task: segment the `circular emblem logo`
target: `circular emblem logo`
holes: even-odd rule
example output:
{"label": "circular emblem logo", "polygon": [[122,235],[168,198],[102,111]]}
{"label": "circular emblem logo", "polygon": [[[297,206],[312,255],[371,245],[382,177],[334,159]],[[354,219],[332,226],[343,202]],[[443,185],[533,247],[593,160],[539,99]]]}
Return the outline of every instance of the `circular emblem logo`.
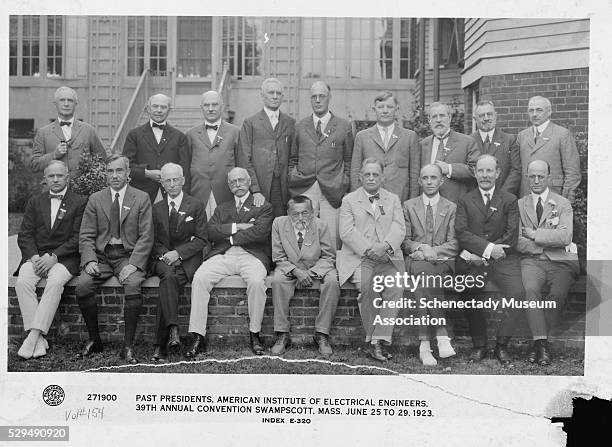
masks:
{"label": "circular emblem logo", "polygon": [[48,385],[43,391],[42,396],[43,400],[47,405],[52,406],[58,406],[63,402],[65,397],[65,393],[62,387],[58,385]]}

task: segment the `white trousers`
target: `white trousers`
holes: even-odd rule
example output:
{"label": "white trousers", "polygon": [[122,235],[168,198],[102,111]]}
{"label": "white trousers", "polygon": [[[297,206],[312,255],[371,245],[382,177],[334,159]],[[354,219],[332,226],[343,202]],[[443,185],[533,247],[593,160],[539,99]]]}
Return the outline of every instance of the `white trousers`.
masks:
{"label": "white trousers", "polygon": [[39,303],[36,293],[36,286],[41,279],[35,272],[32,263],[28,261],[21,266],[15,287],[21,313],[23,320],[24,330],[38,329],[45,335],[50,327],[59,304],[65,284],[73,277],[63,264],[57,263],[49,270],[45,288]]}
{"label": "white trousers", "polygon": [[327,224],[330,231],[332,246],[338,248],[338,242],[340,241],[338,225],[339,219],[339,214],[340,208],[336,209],[331,205],[323,194],[317,180],[315,183],[301,195],[307,196],[312,202],[315,215],[325,222]]}

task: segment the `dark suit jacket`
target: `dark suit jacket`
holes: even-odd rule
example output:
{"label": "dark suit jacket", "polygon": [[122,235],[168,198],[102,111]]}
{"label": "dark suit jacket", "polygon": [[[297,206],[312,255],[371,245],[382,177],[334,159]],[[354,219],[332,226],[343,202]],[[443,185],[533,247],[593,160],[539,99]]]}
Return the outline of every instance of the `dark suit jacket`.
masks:
{"label": "dark suit jacket", "polygon": [[279,164],[282,200],[285,205],[289,199],[289,194],[287,178],[288,174],[288,160],[292,142],[294,137],[294,130],[295,120],[284,113],[279,113],[279,120],[276,129],[272,129],[269,119],[263,108],[260,112],[244,120],[240,133],[239,144],[239,157],[238,166],[245,168],[251,177],[251,189],[252,193],[259,192],[269,201],[274,168],[277,155]]}
{"label": "dark suit jacket", "polygon": [[[128,185],[125,194],[121,211],[121,221],[120,234],[125,249],[131,252],[129,263],[146,272],[147,263],[154,241],[151,202],[148,195],[142,191]],[[81,265],[83,266],[92,261],[98,262],[98,254],[103,252],[111,237],[111,230],[110,219],[112,202],[110,188],[108,187],[91,195],[84,212],[80,230],[79,245],[79,250],[81,254]]]}
{"label": "dark suit jacket", "polygon": [[[518,134],[517,141],[520,147],[520,152],[523,174],[527,173],[528,166],[531,161],[540,159],[549,163],[551,176],[549,185],[550,189],[566,198],[571,202],[574,202],[575,191],[581,181],[580,161],[574,138],[569,130],[556,124],[551,121],[539,138],[537,143],[534,142],[533,126],[523,130]],[[529,181],[524,174],[521,182],[520,195],[521,197],[530,192]]]}
{"label": "dark suit jacket", "polygon": [[163,131],[160,143],[158,144],[149,121],[143,125],[131,130],[128,134],[123,149],[123,153],[130,161],[131,178],[130,185],[147,193],[152,203],[154,202],[160,187],[159,183],[145,177],[145,169],[152,170],[159,170],[165,163],[172,162],[182,166],[185,178],[185,190],[189,192],[190,178],[189,166],[191,161],[188,154],[187,140],[184,134],[175,128],[167,124]]}
{"label": "dark suit jacket", "polygon": [[496,182],[496,188],[503,189],[518,197],[519,188],[521,181],[521,164],[519,147],[517,143],[517,139],[515,135],[508,134],[496,128],[494,131],[492,140],[489,146],[489,152],[485,150],[484,144],[478,131],[472,134],[475,141],[481,154],[489,154],[495,156],[498,162],[498,166],[501,172]]}
{"label": "dark suit jacket", "polygon": [[[250,194],[239,215],[236,210],[234,199],[223,203],[218,206],[208,224],[208,236],[213,245],[211,252],[205,257],[208,259],[218,254],[223,254],[232,246],[229,239],[231,235],[235,246],[239,246],[260,260],[269,272],[271,268],[271,253],[270,238],[273,219],[272,205],[266,201],[261,207],[254,207],[253,202],[253,194]],[[255,225],[247,230],[241,230],[232,236],[232,223],[250,223]]]}
{"label": "dark suit jacket", "polygon": [[190,194],[195,198],[207,204],[212,189],[217,204],[230,200],[233,196],[228,186],[227,179],[228,172],[236,166],[238,151],[239,128],[232,124],[222,121],[213,144],[211,144],[204,123],[187,131],[187,135],[191,181]]}
{"label": "dark suit jacket", "polygon": [[396,194],[402,202],[418,195],[419,191],[418,179],[420,172],[421,154],[418,137],[414,131],[405,129],[395,122],[393,133],[390,138],[388,146],[385,150],[377,125],[356,133],[355,142],[351,171],[351,190],[355,190],[360,186],[359,173],[364,159],[373,157],[381,161],[384,167],[384,180],[383,187],[387,190]]}
{"label": "dark suit jacket", "polygon": [[508,244],[511,248],[506,250],[506,253],[513,252],[518,240],[520,217],[516,197],[508,192],[495,188],[488,210],[485,206],[479,189],[472,190],[459,199],[457,206],[457,211],[455,223],[456,235],[459,242],[460,249],[464,249],[481,257],[489,243],[500,244]]}
{"label": "dark suit jacket", "polygon": [[339,208],[344,194],[349,190],[351,161],[353,149],[353,139],[351,123],[332,114],[330,119],[320,138],[316,135],[312,114],[296,124],[294,137],[289,160],[289,188],[292,196],[300,195],[318,181],[323,194],[333,207]]}
{"label": "dark suit jacket", "polygon": [[[65,162],[68,167],[70,174],[74,177],[78,171],[81,153],[98,154],[104,158],[107,154],[106,150],[102,144],[93,127],[89,124],[75,119],[73,123],[69,149],[65,155],[58,160]],[[50,162],[55,159],[54,155],[57,145],[62,141],[66,141],[58,121],[56,120],[51,123],[37,130],[33,143],[31,163],[31,167],[34,172],[43,171]]]}
{"label": "dark suit jacket", "polygon": [[153,217],[155,236],[154,246],[151,254],[153,263],[160,262],[158,258],[172,250],[176,250],[182,259],[181,263],[190,282],[192,280],[196,270],[202,263],[204,248],[208,246],[207,237],[206,215],[203,203],[184,193],[182,201],[178,210],[179,214],[177,229],[175,235],[171,237],[169,230],[169,209],[167,200],[163,200],[153,205]]}
{"label": "dark suit jacket", "polygon": [[33,256],[37,254],[42,255],[48,252],[54,253],[58,257],[58,262],[62,263],[71,274],[76,275],[79,270],[79,254],[78,249],[79,231],[84,210],[87,202],[86,198],[75,193],[68,189],[59,207],[53,227],[51,227],[51,205],[48,192],[32,197],[27,203],[18,237],[18,245],[22,254],[22,259],[19,267]]}
{"label": "dark suit jacket", "polygon": [[[476,143],[472,137],[451,130],[446,144],[447,152],[446,156],[439,147],[436,158],[452,165],[452,174],[450,179],[445,177],[439,193],[444,197],[455,203],[461,196],[474,187],[474,170],[476,161],[480,154]],[[421,141],[421,167],[430,163],[433,141],[433,136],[429,136]]]}

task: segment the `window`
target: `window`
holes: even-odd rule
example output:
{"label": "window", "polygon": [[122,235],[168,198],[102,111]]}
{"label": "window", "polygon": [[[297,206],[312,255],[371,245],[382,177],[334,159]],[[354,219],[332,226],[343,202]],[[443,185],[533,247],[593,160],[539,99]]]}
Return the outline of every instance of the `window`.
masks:
{"label": "window", "polygon": [[60,16],[41,16],[25,15],[23,16],[11,16],[9,26],[9,76],[16,76],[40,77],[42,72],[48,77],[60,77],[63,73],[64,33],[64,19]]}
{"label": "window", "polygon": [[413,78],[416,59],[414,52],[416,36],[413,19],[388,18],[366,19],[352,19],[336,18],[332,19],[306,18],[303,21],[303,58],[302,77],[307,78],[342,78],[368,80],[396,80]]}
{"label": "window", "polygon": [[127,57],[126,72],[127,76],[140,76],[143,72],[146,65],[150,69],[153,76],[167,76],[167,17],[155,16],[150,17],[136,16],[129,16],[127,19]]}
{"label": "window", "polygon": [[177,77],[203,77],[210,78],[212,75],[212,17],[178,17],[178,43],[177,47],[178,51],[177,72]]}
{"label": "window", "polygon": [[464,25],[464,19],[448,19],[439,19],[439,30],[440,54],[440,65],[447,67],[455,67],[463,65],[463,39],[464,33],[463,29]]}
{"label": "window", "polygon": [[242,79],[246,77],[261,76],[263,71],[264,23],[264,18],[244,17],[224,17],[222,29],[222,54],[223,62],[228,64],[229,69],[233,76],[238,79]]}

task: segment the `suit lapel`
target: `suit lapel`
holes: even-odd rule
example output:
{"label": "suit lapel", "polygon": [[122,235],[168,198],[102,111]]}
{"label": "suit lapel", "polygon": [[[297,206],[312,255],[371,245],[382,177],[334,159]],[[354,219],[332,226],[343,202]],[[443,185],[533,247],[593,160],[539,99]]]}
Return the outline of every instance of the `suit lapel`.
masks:
{"label": "suit lapel", "polygon": [[46,228],[48,228],[50,232],[52,231],[51,226],[51,216],[50,218],[51,208],[50,200],[48,193],[41,195],[40,207],[41,205],[41,210],[44,222],[45,222]]}
{"label": "suit lapel", "polygon": [[535,228],[537,228],[539,225],[535,211],[533,200],[531,193],[529,193],[525,198],[523,204],[525,212]]}
{"label": "suit lapel", "polygon": [[166,148],[167,144],[167,142],[172,131],[172,129],[168,123],[166,121],[166,125],[163,131],[157,148],[160,153]]}
{"label": "suit lapel", "polygon": [[206,148],[210,150],[212,146],[207,132],[204,124],[198,128],[197,133],[199,140],[203,143]]}
{"label": "suit lapel", "polygon": [[101,206],[110,224],[110,212],[112,204],[111,193],[112,191],[110,187],[108,187],[103,190],[105,192],[102,194],[101,201]]}
{"label": "suit lapel", "polygon": [[[436,160],[440,160],[445,161],[447,157],[453,151],[456,142],[454,138],[454,131],[451,130],[449,134],[445,145],[439,144],[438,151],[436,155]],[[432,142],[433,144],[433,139]]]}
{"label": "suit lapel", "polygon": [[547,198],[546,203],[544,203],[542,216],[540,222],[538,223],[538,227],[541,223],[546,222],[546,221],[550,216],[554,207],[550,204],[550,200],[552,199],[550,190]]}
{"label": "suit lapel", "polygon": [[490,218],[494,212],[498,212],[500,206],[501,201],[500,197],[499,190],[497,187],[494,192],[492,197],[491,197],[488,209],[486,208],[485,208],[487,212],[487,218]]}
{"label": "suit lapel", "polygon": [[288,217],[285,221],[284,230],[285,238],[289,243],[295,252],[299,259],[300,251],[297,241],[297,238],[290,220]]}
{"label": "suit lapel", "polygon": [[[539,150],[541,148],[546,145],[546,144],[550,139],[552,135],[552,122],[549,122],[549,123],[538,139],[536,144],[533,146],[532,150],[532,154]],[[532,131],[533,133],[533,129],[532,127]]]}
{"label": "suit lapel", "polygon": [[178,210],[177,210],[179,214],[177,222],[177,231],[178,233],[179,229],[184,222],[188,214],[189,208],[189,204],[185,194],[183,194],[183,199],[180,206]]}
{"label": "suit lapel", "polygon": [[388,145],[386,151],[390,151],[393,146],[394,146],[397,141],[398,143],[401,134],[401,130],[399,127],[397,121],[394,125],[393,131],[390,137]]}
{"label": "suit lapel", "polygon": [[490,144],[489,150],[489,154],[491,155],[495,155],[499,148],[502,146],[503,142],[500,132],[497,128],[496,128],[494,132],[492,140]]}
{"label": "suit lapel", "polygon": [[81,122],[77,119],[75,118],[72,125],[71,137],[71,141],[75,141],[82,130],[83,126]]}
{"label": "suit lapel", "polygon": [[[276,136],[275,133],[274,129],[273,129],[267,114],[266,114],[265,110],[262,109],[259,114],[259,118],[261,122],[262,127],[272,136]],[[281,119],[280,116],[280,112],[279,115],[279,122],[276,126],[280,126]]]}
{"label": "suit lapel", "polygon": [[122,226],[123,223],[133,207],[135,202],[135,199],[132,188],[128,186],[125,193],[122,205],[120,212],[120,220]]}
{"label": "suit lapel", "polygon": [[475,189],[472,198],[472,200],[475,205],[483,215],[483,216],[487,216],[487,209],[485,206],[479,189]]}
{"label": "suit lapel", "polygon": [[419,196],[418,199],[414,205],[413,204],[415,214],[416,214],[422,228],[425,229],[426,227],[426,212],[424,204],[422,198],[422,196]]}
{"label": "suit lapel", "polygon": [[159,152],[159,146],[156,139],[149,121],[142,127],[144,127],[143,131],[145,139],[148,140],[150,146],[152,150]]}
{"label": "suit lapel", "polygon": [[377,127],[374,125],[368,130],[372,141],[381,148],[381,150],[385,151],[384,143],[383,142],[380,136],[380,132],[379,132]]}
{"label": "suit lapel", "polygon": [[322,135],[318,142],[320,142],[327,138],[334,133],[337,126],[337,120],[335,116],[336,115],[331,114],[331,117],[326,126],[325,129],[322,129]]}
{"label": "suit lapel", "polygon": [[65,137],[63,133],[59,124],[59,121],[56,119],[53,124],[53,125],[52,129],[54,134],[55,134],[60,141],[64,141],[65,139]]}
{"label": "suit lapel", "polygon": [[434,237],[440,228],[442,223],[445,219],[448,212],[448,205],[440,196],[440,200],[438,203],[437,212],[434,221]]}
{"label": "suit lapel", "polygon": [[[51,229],[51,234],[53,234],[57,229],[60,224],[63,217],[61,219],[60,217],[60,213],[61,215],[63,209],[65,213],[68,210],[66,201],[68,197],[69,191],[68,189],[62,200],[58,209],[54,223],[53,227]],[[49,204],[49,223],[50,221],[50,199],[48,200]]]}
{"label": "suit lapel", "polygon": [[157,210],[158,214],[159,214],[158,219],[162,228],[163,234],[168,236],[168,243],[170,239],[169,220],[169,211],[168,204],[167,200],[162,200],[162,203]]}
{"label": "suit lapel", "polygon": [[367,211],[370,215],[375,216],[375,214],[373,210],[367,194],[364,188],[362,186],[362,190],[361,197],[357,198],[362,208]]}

